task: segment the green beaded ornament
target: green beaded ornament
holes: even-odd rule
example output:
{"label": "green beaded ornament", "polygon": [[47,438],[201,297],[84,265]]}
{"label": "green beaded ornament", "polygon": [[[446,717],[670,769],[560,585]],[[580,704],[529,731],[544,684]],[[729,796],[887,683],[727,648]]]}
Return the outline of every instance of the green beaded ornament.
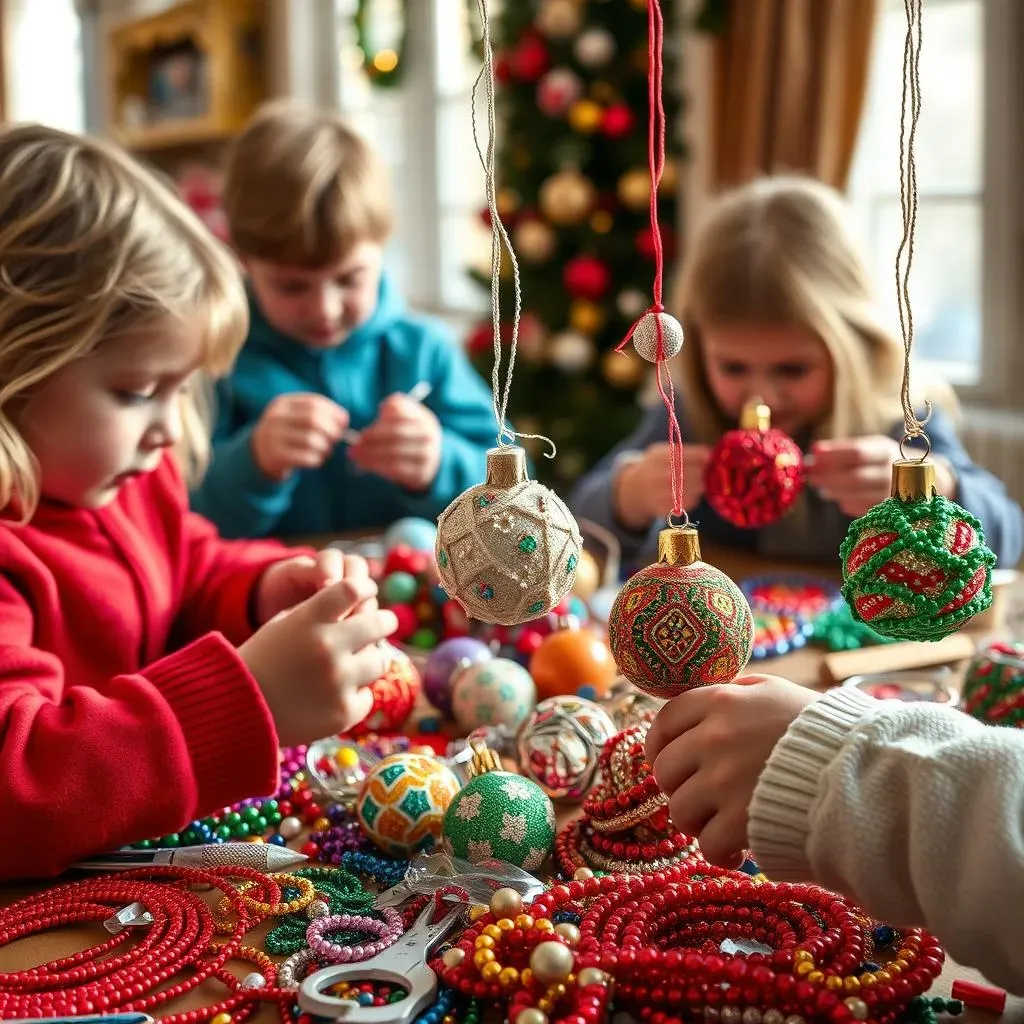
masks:
{"label": "green beaded ornament", "polygon": [[551,851],[555,837],[555,817],[552,802],[538,785],[522,776],[502,769],[496,755],[480,742],[470,741],[473,751],[471,779],[453,799],[444,817],[443,836],[445,844],[454,856],[474,863],[493,858],[533,871],[541,867]]}
{"label": "green beaded ornament", "polygon": [[962,710],[981,720],[991,724],[1024,728],[1024,643],[1010,643],[998,641],[988,644],[977,653],[966,668],[962,693]]}
{"label": "green beaded ornament", "polygon": [[881,635],[897,639],[937,641],[959,629],[992,604],[991,572],[997,558],[986,546],[980,520],[936,492],[934,465],[924,460],[899,460],[894,463],[892,496],[852,523],[840,549],[843,578],[842,592],[854,617]]}

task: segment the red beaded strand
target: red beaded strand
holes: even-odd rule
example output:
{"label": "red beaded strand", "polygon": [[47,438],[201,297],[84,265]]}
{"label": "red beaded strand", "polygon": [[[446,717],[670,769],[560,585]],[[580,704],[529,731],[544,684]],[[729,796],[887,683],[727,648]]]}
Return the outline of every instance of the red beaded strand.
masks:
{"label": "red beaded strand", "polygon": [[[71,1016],[126,1011],[150,1011],[190,992],[212,977],[219,978],[234,989],[221,1005],[181,1013],[165,1018],[173,1024],[198,1024],[222,1012],[230,1012],[236,1022],[247,1018],[260,1000],[279,997],[268,977],[266,987],[245,989],[224,968],[228,960],[253,958],[240,952],[243,935],[262,918],[233,886],[230,879],[244,879],[264,903],[276,903],[282,897],[279,885],[269,876],[238,867],[205,870],[156,866],[75,882],[26,898],[0,910],[0,948],[20,939],[56,928],[102,923],[128,904],[141,903],[153,919],[143,927],[130,927],[85,950],[24,971],[0,973],[0,1017]],[[238,917],[225,941],[215,941],[214,913],[204,899],[188,887],[197,885],[220,889]]]}

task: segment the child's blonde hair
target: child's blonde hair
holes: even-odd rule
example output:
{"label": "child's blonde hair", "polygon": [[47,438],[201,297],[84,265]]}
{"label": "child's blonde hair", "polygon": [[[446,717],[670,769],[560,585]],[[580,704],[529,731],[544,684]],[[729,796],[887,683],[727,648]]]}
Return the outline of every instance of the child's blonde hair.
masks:
{"label": "child's blonde hair", "polygon": [[[902,418],[899,399],[903,359],[903,343],[883,324],[870,277],[848,223],[847,210],[839,194],[821,182],[799,177],[774,177],[757,180],[717,198],[696,235],[681,271],[675,305],[686,332],[679,383],[688,417],[701,440],[714,441],[729,426],[708,388],[700,326],[746,325],[806,328],[826,345],[833,363],[833,404],[815,434],[819,437],[849,437],[886,432]],[[956,403],[951,390],[935,383],[928,396],[955,414]]]}
{"label": "child's blonde hair", "polygon": [[288,101],[273,101],[259,110],[229,150],[224,187],[224,209],[232,241],[240,254],[288,266],[317,269],[338,263],[361,241],[385,242],[392,229],[393,210],[383,168],[373,150],[343,119],[335,114],[310,110]]}
{"label": "child's blonde hair", "polygon": [[[228,371],[248,330],[248,311],[241,271],[231,255],[171,190],[113,144],[30,123],[0,129],[0,510],[14,506],[24,522],[33,515],[40,495],[38,464],[11,418],[35,388],[74,361],[87,356],[108,338],[168,316],[177,317],[202,331],[202,369],[213,377]],[[179,451],[186,473],[192,475],[206,464],[209,442],[197,385],[194,395],[182,397],[183,440]]]}

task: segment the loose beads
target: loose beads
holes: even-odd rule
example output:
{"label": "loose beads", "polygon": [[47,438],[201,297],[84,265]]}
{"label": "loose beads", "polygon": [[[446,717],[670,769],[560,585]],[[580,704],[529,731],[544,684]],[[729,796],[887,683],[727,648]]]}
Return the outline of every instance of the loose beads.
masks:
{"label": "loose beads", "polygon": [[342,854],[341,866],[350,871],[370,878],[385,888],[393,887],[403,880],[408,866],[408,860],[396,860],[369,853],[350,851]]}
{"label": "loose beads", "polygon": [[[229,879],[246,879],[267,902],[280,899],[280,887],[272,878],[240,867],[204,870],[167,866],[149,866],[140,869],[71,883],[28,897],[0,910],[0,949],[16,940],[56,928],[101,923],[121,908],[139,901],[153,918],[144,929],[127,928],[83,951],[23,972],[0,973],[0,1019],[47,1016],[74,1016],[120,1010],[148,1011],[192,991],[212,976],[228,982],[224,966],[231,958],[255,959],[241,947],[242,935],[260,921],[259,913],[245,903]],[[194,1024],[225,1011],[237,1022],[249,1016],[258,998],[257,989],[242,989],[235,979],[231,997],[213,1010],[189,1011],[165,1019],[182,1024]],[[230,902],[238,920],[225,942],[211,945],[215,926],[209,906],[189,885],[218,888]],[[261,964],[266,973],[272,978],[271,967]]]}
{"label": "loose beads", "polygon": [[[539,895],[530,906],[531,923],[572,912],[579,923],[533,945],[528,924],[495,916],[494,910],[478,918],[436,965],[446,983],[480,999],[502,997],[501,973],[511,967],[519,972],[508,1015],[513,1024],[544,1024],[550,1018],[595,1020],[607,997],[608,981],[614,979],[618,1006],[636,1009],[649,1024],[666,1024],[698,1015],[726,1024],[795,1024],[827,1017],[832,1022],[890,1019],[916,995],[927,990],[941,969],[943,953],[936,939],[919,930],[877,932],[847,900],[812,885],[774,884],[708,865],[677,865],[652,875],[581,877]],[[542,975],[533,960],[553,939],[561,940],[573,957],[557,963],[550,957]],[[886,965],[862,969],[879,939],[898,947]],[[733,954],[722,951],[725,940],[749,940],[771,951]]]}
{"label": "loose beads", "polygon": [[[311,922],[307,931],[307,942],[310,948],[319,959],[331,963],[342,963],[357,962],[374,957],[395,943],[404,931],[403,921],[398,912],[391,908],[385,908],[381,911],[384,921],[365,915],[352,915],[348,914],[324,916]],[[377,940],[363,945],[345,945],[328,941],[323,935],[336,931],[354,931],[378,936]]]}

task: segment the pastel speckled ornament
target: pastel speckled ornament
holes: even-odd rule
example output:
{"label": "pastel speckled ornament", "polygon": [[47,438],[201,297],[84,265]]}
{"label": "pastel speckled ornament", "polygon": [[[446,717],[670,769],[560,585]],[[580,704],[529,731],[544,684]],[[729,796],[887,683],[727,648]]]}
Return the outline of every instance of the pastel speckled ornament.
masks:
{"label": "pastel speckled ornament", "polygon": [[370,770],[361,788],[356,805],[356,815],[366,835],[379,847],[391,856],[407,857],[415,852],[432,850],[441,838],[445,812],[460,789],[459,781],[450,768],[435,758],[420,754],[398,753],[384,758]]}
{"label": "pastel speckled ornament", "polygon": [[419,672],[409,656],[392,645],[384,644],[388,657],[388,667],[385,673],[371,684],[373,703],[370,714],[360,723],[348,731],[357,736],[368,732],[394,732],[400,730],[411,714],[421,687],[421,680]]}
{"label": "pastel speckled ornament", "polygon": [[608,626],[609,645],[620,672],[637,687],[650,695],[667,699],[697,686],[729,682],[741,672],[751,657],[754,633],[753,620],[749,605],[736,584],[717,568],[701,561],[696,529],[688,527],[662,530],[659,536],[659,562],[639,571],[627,581],[611,609]]}
{"label": "pastel speckled ornament", "polygon": [[454,678],[463,669],[478,663],[492,660],[494,654],[487,645],[474,638],[461,636],[445,640],[428,656],[423,672],[423,687],[426,698],[434,707],[446,714],[450,714]]}
{"label": "pastel speckled ornament", "polygon": [[981,649],[968,665],[965,675],[962,696],[962,709],[980,720],[996,724],[1024,728],[1024,643],[992,642]]}
{"label": "pastel speckled ornament", "polygon": [[494,658],[471,666],[460,672],[455,679],[452,697],[452,714],[464,731],[468,732],[478,727],[504,725],[515,729],[537,703],[536,686],[528,671],[516,662],[505,658]]}
{"label": "pastel speckled ornament", "polygon": [[883,636],[908,640],[937,640],[962,628],[969,620],[992,605],[991,572],[997,558],[985,545],[980,520],[936,492],[934,466],[926,461],[899,460],[893,465],[893,495],[853,522],[840,548],[843,577],[842,593],[855,617]]}
{"label": "pastel speckled ornament", "polygon": [[545,615],[570,591],[582,550],[582,539],[577,525],[565,504],[552,491],[527,477],[525,452],[519,447],[507,446],[487,452],[487,481],[462,493],[439,517],[435,554],[441,584],[448,595],[459,602],[470,616],[490,624],[515,625]]}
{"label": "pastel speckled ornament", "polygon": [[394,522],[386,531],[384,537],[385,547],[390,550],[401,545],[406,545],[414,551],[427,552],[432,552],[435,546],[437,527],[432,521],[417,517],[405,517]]}
{"label": "pastel speckled ornament", "polygon": [[454,856],[474,863],[493,858],[533,871],[541,867],[552,849],[555,836],[555,817],[552,802],[535,783],[519,775],[502,770],[496,755],[477,740],[473,740],[472,778],[451,802],[444,819],[443,833],[445,845]]}

